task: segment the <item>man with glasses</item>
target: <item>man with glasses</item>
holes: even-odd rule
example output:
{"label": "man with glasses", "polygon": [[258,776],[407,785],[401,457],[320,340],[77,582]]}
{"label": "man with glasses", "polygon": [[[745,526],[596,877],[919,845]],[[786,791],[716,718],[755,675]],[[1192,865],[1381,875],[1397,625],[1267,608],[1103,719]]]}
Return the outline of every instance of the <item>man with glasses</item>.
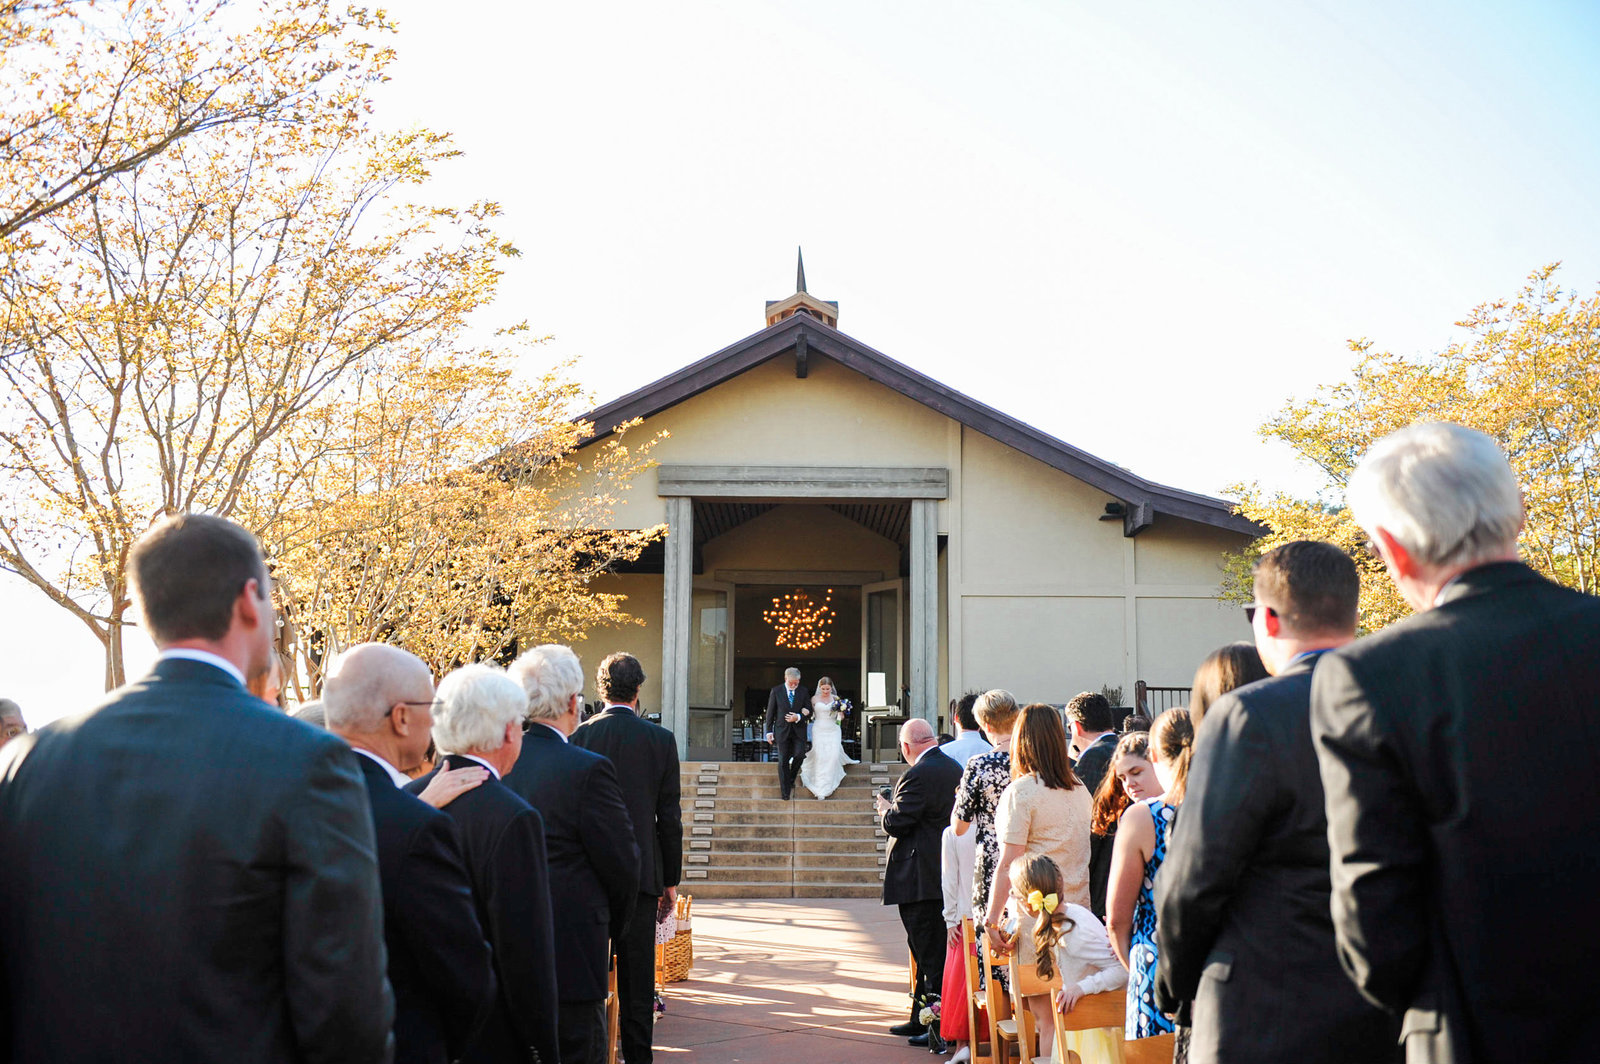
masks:
{"label": "man with glasses", "polygon": [[1329,852],[1323,794],[1309,720],[1313,675],[1323,655],[1354,640],[1360,582],[1352,559],[1331,543],[1296,540],[1263,554],[1254,571],[1255,603],[1245,609],[1270,678],[1228,692],[1208,709],[1196,738],[1183,801],[1156,886],[1159,931],[1158,1002],[1170,1013],[1181,1000],[1194,1002],[1188,1060],[1193,1064],[1339,1064],[1399,1060],[1399,1020],[1361,999],[1340,970],[1330,911]]}
{"label": "man with glasses", "polygon": [[[347,741],[358,757],[370,800],[381,877],[389,978],[396,999],[395,1064],[433,1064],[460,1059],[494,1002],[495,985],[490,948],[476,912],[471,886],[450,817],[401,789],[411,781],[399,767],[417,763],[428,745],[433,724],[434,686],[429,668],[416,656],[390,645],[367,643],[352,648],[331,661],[322,697],[328,729]],[[489,770],[473,766],[471,787],[482,782]]]}

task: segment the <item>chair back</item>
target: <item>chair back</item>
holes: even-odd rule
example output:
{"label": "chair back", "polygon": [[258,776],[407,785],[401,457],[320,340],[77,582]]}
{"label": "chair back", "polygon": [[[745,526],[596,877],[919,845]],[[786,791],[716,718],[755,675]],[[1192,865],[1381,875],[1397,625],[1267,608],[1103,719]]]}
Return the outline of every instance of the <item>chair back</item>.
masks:
{"label": "chair back", "polygon": [[1060,973],[1056,972],[1053,979],[1045,980],[1039,975],[1036,964],[1020,962],[1016,953],[1012,953],[1008,959],[1011,990],[1011,1005],[1017,1020],[1018,1035],[1022,1060],[1031,1060],[1037,1053],[1037,1037],[1035,1016],[1023,998],[1051,993],[1061,987]]}
{"label": "chair back", "polygon": [[[961,921],[962,947],[962,959],[965,966],[966,981],[965,1006],[967,1013],[969,1058],[972,1064],[989,1064],[993,1058],[992,1050],[980,1041],[978,974],[978,962],[974,926],[970,917],[963,917]],[[949,1003],[945,1003],[944,1007],[949,1007]]]}
{"label": "chair back", "polygon": [[1055,1031],[1054,1038],[1056,1055],[1062,1061],[1071,1061],[1076,1055],[1069,1052],[1066,1040],[1067,1032],[1103,1028],[1116,1028],[1116,1034],[1112,1044],[1115,1048],[1115,1059],[1107,1064],[1125,1064],[1122,1035],[1125,1022],[1126,996],[1123,989],[1083,996],[1070,1013],[1064,1013],[1059,1006],[1053,1004]]}

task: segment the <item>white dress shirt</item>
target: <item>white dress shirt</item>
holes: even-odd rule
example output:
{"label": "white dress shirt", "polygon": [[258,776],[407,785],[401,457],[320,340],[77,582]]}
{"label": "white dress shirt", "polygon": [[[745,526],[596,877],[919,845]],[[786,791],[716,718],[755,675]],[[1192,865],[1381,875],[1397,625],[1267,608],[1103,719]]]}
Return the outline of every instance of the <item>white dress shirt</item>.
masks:
{"label": "white dress shirt", "polygon": [[962,918],[972,916],[972,876],[974,870],[977,832],[970,830],[963,835],[956,835],[953,826],[944,828],[941,843],[941,885],[944,902],[943,915],[947,930],[959,927]]}
{"label": "white dress shirt", "polygon": [[206,663],[222,670],[235,678],[242,687],[246,684],[245,677],[235,664],[220,656],[204,650],[180,647],[162,650],[159,654],[157,660],[174,659],[190,660]]}
{"label": "white dress shirt", "polygon": [[943,752],[958,763],[964,765],[974,756],[990,752],[992,748],[981,731],[964,731],[958,738],[940,747]]}
{"label": "white dress shirt", "polygon": [[396,768],[380,756],[369,750],[359,747],[352,747],[355,753],[366,757],[383,767],[397,788],[403,788],[410,782],[410,778]]}
{"label": "white dress shirt", "polygon": [[455,756],[465,758],[475,762],[487,769],[492,775],[497,780],[501,779],[501,773],[486,761],[476,756],[464,753],[456,753],[448,756]]}

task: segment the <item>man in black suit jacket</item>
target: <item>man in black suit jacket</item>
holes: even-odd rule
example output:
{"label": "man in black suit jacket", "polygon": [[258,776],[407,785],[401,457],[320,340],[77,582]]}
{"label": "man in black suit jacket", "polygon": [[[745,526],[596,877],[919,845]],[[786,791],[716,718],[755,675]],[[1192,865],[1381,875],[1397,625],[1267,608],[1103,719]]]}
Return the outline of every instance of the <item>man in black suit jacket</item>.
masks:
{"label": "man in black suit jacket", "polygon": [[471,886],[450,816],[401,789],[411,783],[398,766],[419,764],[430,740],[434,687],[430,670],[420,659],[394,646],[360,643],[336,658],[328,667],[323,694],[328,729],[346,740],[359,757],[368,792],[377,840],[389,977],[396,998],[395,1064],[446,1064],[461,1057],[494,1003],[496,994],[491,951],[475,909]]}
{"label": "man in black suit jacket", "polygon": [[1330,909],[1329,857],[1323,796],[1310,729],[1309,708],[1313,672],[1321,655],[1354,639],[1360,587],[1355,565],[1336,545],[1298,540],[1269,551],[1256,564],[1251,615],[1258,651],[1272,677],[1227,693],[1209,708],[1197,736],[1183,801],[1156,886],[1159,934],[1158,983],[1165,1008],[1193,1000],[1190,1064],[1338,1064],[1400,1060],[1398,1020],[1362,999],[1340,970]]}
{"label": "man in black suit jacket", "polygon": [[1088,789],[1091,796],[1097,791],[1108,769],[1118,741],[1113,711],[1108,699],[1100,692],[1082,692],[1069,701],[1065,709],[1065,717],[1068,723],[1070,745],[1078,752],[1074,765],[1075,773]]}
{"label": "man in black suit jacket", "polygon": [[499,995],[482,1029],[463,1059],[470,1064],[552,1064],[560,1059],[557,1043],[558,992],[555,970],[550,884],[541,815],[500,781],[520,754],[526,697],[520,685],[489,665],[474,664],[455,670],[440,683],[435,704],[433,737],[442,755],[435,771],[408,784],[407,790],[419,795],[438,773],[478,765],[488,770],[492,778],[455,798],[446,809],[457,828],[480,919],[492,945]]}
{"label": "man in black suit jacket", "polygon": [[[1347,501],[1415,615],[1322,659],[1312,687],[1312,725],[1325,786],[1333,861],[1334,919],[1343,966],[1368,998],[1404,1014],[1405,1045],[1410,1062],[1594,1061],[1600,1044],[1600,1014],[1589,999],[1600,934],[1592,909],[1599,880],[1592,836],[1600,795],[1595,714],[1600,678],[1600,600],[1554,585],[1516,560],[1523,513],[1516,477],[1493,440],[1469,429],[1439,424],[1413,426],[1375,444],[1350,480]],[[1547,800],[1539,800],[1534,779],[1549,781]]]}
{"label": "man in black suit jacket", "polygon": [[813,716],[809,690],[800,684],[801,674],[797,667],[785,669],[785,683],[771,688],[765,715],[765,740],[774,745],[777,758],[781,799],[787,801],[791,799],[794,782],[798,775],[807,750],[806,726]]}
{"label": "man in black suit jacket", "polygon": [[247,693],[244,678],[267,668],[275,626],[268,576],[254,538],[233,523],[206,515],[178,515],[161,520],[133,546],[128,581],[161,655],[151,674],[116,691],[98,707],[12,741],[0,755],[0,1017],[2,1060],[19,1064],[117,1060],[267,1062],[385,1062],[391,1057],[393,1004],[386,978],[378,865],[366,792],[354,754],[336,737],[291,719]]}
{"label": "man in black suit jacket", "polygon": [[883,895],[885,905],[897,905],[918,970],[918,985],[908,1023],[892,1028],[890,1033],[912,1035],[914,1044],[934,1043],[930,1048],[941,1049],[937,1032],[920,1023],[920,1004],[941,993],[946,945],[941,878],[941,837],[949,823],[964,766],[941,753],[932,727],[925,719],[913,718],[900,729],[899,742],[902,756],[911,767],[899,778],[889,799],[878,796],[877,805],[888,837]]}
{"label": "man in black suit jacket", "polygon": [[646,677],[636,657],[614,652],[601,662],[597,671],[597,687],[605,707],[571,734],[572,744],[607,758],[615,767],[640,857],[639,889],[624,933],[614,941],[618,975],[621,1051],[626,1064],[650,1064],[652,1055],[656,918],[675,902],[683,858],[678,745],[672,732],[638,717],[639,691]]}
{"label": "man in black suit jacket", "polygon": [[527,692],[529,724],[520,756],[504,783],[539,811],[544,821],[551,879],[560,1006],[559,1032],[561,1064],[599,1064],[606,1056],[604,999],[608,989],[609,942],[621,938],[639,892],[639,849],[611,760],[571,744],[568,738],[578,726],[584,681],[579,660],[569,647],[543,644],[518,657],[507,672]]}

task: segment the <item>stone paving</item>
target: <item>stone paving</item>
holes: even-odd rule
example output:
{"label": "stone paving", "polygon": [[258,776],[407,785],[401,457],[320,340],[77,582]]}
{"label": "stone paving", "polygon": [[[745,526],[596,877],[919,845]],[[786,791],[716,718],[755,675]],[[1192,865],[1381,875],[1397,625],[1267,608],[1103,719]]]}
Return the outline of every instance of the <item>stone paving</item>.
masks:
{"label": "stone paving", "polygon": [[932,1064],[940,1059],[887,1033],[887,1028],[908,1019],[907,947],[897,909],[872,899],[696,899],[693,909],[694,965],[688,980],[667,986],[667,1011],[655,1027],[655,1060],[699,1064],[859,1064],[870,1062]]}

